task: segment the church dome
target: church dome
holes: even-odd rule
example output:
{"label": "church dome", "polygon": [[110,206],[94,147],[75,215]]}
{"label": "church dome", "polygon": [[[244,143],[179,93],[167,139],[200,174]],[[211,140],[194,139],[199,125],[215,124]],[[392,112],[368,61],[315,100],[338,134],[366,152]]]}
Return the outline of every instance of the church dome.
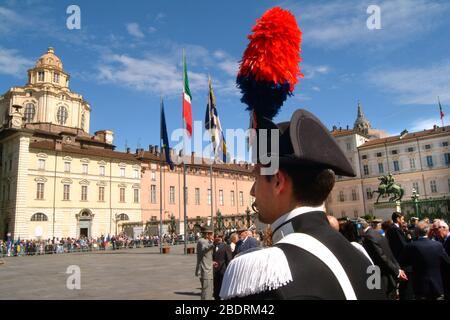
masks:
{"label": "church dome", "polygon": [[53,67],[58,69],[62,71],[63,67],[62,63],[59,57],[56,56],[54,52],[54,48],[50,47],[49,46],[47,53],[46,53],[39,58],[36,64],[36,67]]}

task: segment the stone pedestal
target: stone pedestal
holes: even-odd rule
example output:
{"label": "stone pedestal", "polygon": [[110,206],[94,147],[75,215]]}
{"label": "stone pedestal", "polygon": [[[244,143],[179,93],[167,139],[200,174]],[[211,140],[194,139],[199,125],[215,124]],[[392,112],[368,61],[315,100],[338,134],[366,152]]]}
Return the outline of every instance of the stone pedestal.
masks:
{"label": "stone pedestal", "polygon": [[397,202],[382,202],[374,204],[374,216],[379,219],[381,219],[384,221],[391,219],[393,211],[394,212],[401,212],[401,205],[400,201],[395,201]]}

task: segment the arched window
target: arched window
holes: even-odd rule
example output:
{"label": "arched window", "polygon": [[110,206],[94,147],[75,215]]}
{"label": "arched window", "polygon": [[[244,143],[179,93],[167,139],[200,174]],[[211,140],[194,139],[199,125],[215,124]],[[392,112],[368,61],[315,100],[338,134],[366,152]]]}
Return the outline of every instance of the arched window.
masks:
{"label": "arched window", "polygon": [[84,130],[85,128],[84,129],[85,125],[85,114],[82,114],[81,117],[81,129]]}
{"label": "arched window", "polygon": [[129,220],[129,218],[127,214],[122,213],[121,215],[120,213],[117,217],[117,220],[120,221],[125,221]]}
{"label": "arched window", "polygon": [[36,213],[31,217],[31,221],[48,221],[48,218],[45,214],[41,213]]}
{"label": "arched window", "polygon": [[58,109],[57,114],[57,120],[60,125],[64,125],[66,123],[68,116],[68,112],[66,107],[62,106],[61,105]]}
{"label": "arched window", "polygon": [[36,110],[34,104],[30,103],[27,103],[25,107],[24,118],[25,116],[25,122],[28,123],[33,122],[36,112]]}

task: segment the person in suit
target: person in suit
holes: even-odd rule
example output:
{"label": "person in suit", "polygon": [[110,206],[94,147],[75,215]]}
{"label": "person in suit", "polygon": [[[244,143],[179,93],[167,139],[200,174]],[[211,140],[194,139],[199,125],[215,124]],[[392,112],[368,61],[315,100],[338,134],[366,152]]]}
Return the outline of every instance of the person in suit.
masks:
{"label": "person in suit", "polygon": [[213,233],[212,229],[204,228],[202,232],[204,236],[198,240],[197,245],[197,262],[196,266],[195,275],[200,278],[201,288],[201,300],[213,300],[213,256],[214,248],[213,237]]}
{"label": "person in suit", "polygon": [[[399,212],[394,212],[392,215],[392,225],[387,229],[386,236],[388,240],[391,250],[396,260],[399,261],[402,252],[407,243],[407,239],[406,235],[403,230],[404,218],[403,214]],[[401,281],[399,284],[399,300],[410,300],[414,299],[413,287],[411,281]],[[411,267],[409,266],[404,270],[408,278],[411,278]]]}
{"label": "person in suit", "polygon": [[[441,220],[439,223],[438,230],[438,234],[443,244],[444,249],[449,257],[450,255],[450,236],[449,227],[447,223],[445,221]],[[445,268],[443,265],[442,270],[442,275],[444,290],[444,295],[446,300],[450,300],[450,270]]]}
{"label": "person in suit", "polygon": [[407,244],[407,240],[405,235],[402,230],[402,226],[404,222],[404,217],[402,213],[398,212],[394,212],[392,215],[392,219],[393,223],[387,230],[386,236],[388,240],[391,250],[395,258],[398,260],[402,251]]}
{"label": "person in suit", "polygon": [[214,278],[214,299],[220,300],[219,295],[224,274],[227,267],[233,257],[232,253],[231,248],[227,243],[223,242],[223,237],[219,234],[214,241],[215,245],[213,256]]}
{"label": "person in suit", "polygon": [[363,246],[371,258],[375,265],[379,267],[381,272],[381,278],[383,285],[386,289],[386,295],[388,299],[393,300],[396,298],[396,292],[398,279],[406,282],[408,279],[404,271],[400,267],[391,250],[387,239],[369,225],[366,221],[362,221],[363,235]]}
{"label": "person in suit", "polygon": [[401,266],[412,266],[412,282],[415,299],[422,300],[434,300],[443,298],[444,291],[442,277],[442,272],[445,267],[446,271],[450,266],[450,259],[440,242],[428,239],[427,235],[429,231],[429,225],[424,221],[420,221],[417,225],[416,232],[418,240],[406,245],[400,256],[399,262]]}
{"label": "person in suit", "polygon": [[242,229],[240,235],[242,241],[237,247],[237,254],[240,254],[250,249],[259,247],[259,243],[258,242],[253,236],[252,231],[246,229]]}

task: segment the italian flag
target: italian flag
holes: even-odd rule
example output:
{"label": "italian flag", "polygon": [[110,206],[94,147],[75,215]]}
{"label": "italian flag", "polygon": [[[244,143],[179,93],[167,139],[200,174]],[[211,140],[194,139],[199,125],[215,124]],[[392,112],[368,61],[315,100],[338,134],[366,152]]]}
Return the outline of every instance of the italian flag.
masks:
{"label": "italian flag", "polygon": [[189,88],[189,84],[187,72],[186,61],[184,54],[183,55],[183,78],[184,82],[183,89],[183,117],[186,124],[186,129],[188,132],[188,136],[191,137],[192,135],[192,117],[191,100],[192,98],[191,93]]}

